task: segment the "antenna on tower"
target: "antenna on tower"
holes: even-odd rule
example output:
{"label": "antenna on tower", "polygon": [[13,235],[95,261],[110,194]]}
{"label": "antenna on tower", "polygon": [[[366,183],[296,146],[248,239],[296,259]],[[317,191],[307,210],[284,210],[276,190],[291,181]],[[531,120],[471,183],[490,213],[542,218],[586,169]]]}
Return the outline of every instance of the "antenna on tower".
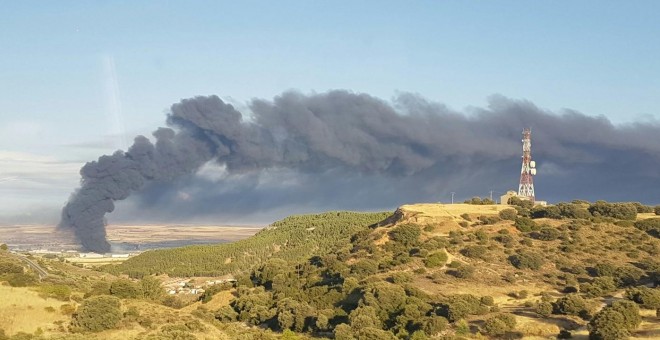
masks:
{"label": "antenna on tower", "polygon": [[523,147],[522,166],[518,194],[518,196],[528,198],[533,204],[535,200],[535,195],[533,181],[533,176],[536,175],[536,167],[535,161],[532,160],[531,155],[531,128],[527,128],[523,130],[523,137],[522,141]]}

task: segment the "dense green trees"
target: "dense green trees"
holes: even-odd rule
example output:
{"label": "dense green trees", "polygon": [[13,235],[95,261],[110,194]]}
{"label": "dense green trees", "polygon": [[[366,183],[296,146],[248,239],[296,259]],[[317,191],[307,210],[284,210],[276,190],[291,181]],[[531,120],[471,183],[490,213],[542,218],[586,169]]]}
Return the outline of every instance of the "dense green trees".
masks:
{"label": "dense green trees", "polygon": [[507,203],[511,205],[517,206],[524,209],[530,209],[534,206],[532,202],[528,200],[524,200],[517,197],[510,197]]}
{"label": "dense green trees", "polygon": [[590,315],[593,307],[589,305],[588,301],[581,297],[580,295],[573,293],[564,296],[556,301],[553,305],[553,313],[556,314],[572,315],[579,316],[585,319],[588,319]]}
{"label": "dense green trees", "polygon": [[538,227],[535,221],[534,222],[531,218],[525,217],[517,217],[514,222],[514,225],[519,231],[524,232],[528,232],[539,229],[538,228]]}
{"label": "dense green trees", "polygon": [[512,221],[516,219],[517,215],[517,211],[514,209],[508,208],[510,209],[505,209],[499,212],[499,217],[503,220],[510,220]]}
{"label": "dense green trees", "polygon": [[73,316],[71,324],[74,330],[97,332],[108,329],[115,328],[119,323],[122,317],[120,299],[110,296],[95,296],[85,300],[81,305]]}
{"label": "dense green trees", "polygon": [[589,206],[588,211],[595,217],[609,217],[617,219],[626,220],[635,220],[637,216],[637,210],[636,206],[632,203],[610,203],[603,201],[597,201]]}
{"label": "dense green trees", "polygon": [[515,267],[519,269],[529,269],[536,270],[540,268],[545,262],[542,255],[534,252],[528,251],[521,251],[517,254],[511,255],[508,259],[511,264]]}
{"label": "dense green trees", "polygon": [[610,308],[606,308],[596,314],[594,318],[590,321],[589,326],[590,331],[589,336],[589,340],[616,340],[627,339],[630,335],[629,330],[623,327],[624,322],[624,318],[622,314]]}
{"label": "dense green trees", "polygon": [[514,330],[517,322],[514,316],[510,314],[500,314],[486,320],[483,326],[482,331],[484,334],[492,336],[500,336],[506,333]]}
{"label": "dense green trees", "polygon": [[389,234],[391,239],[396,242],[406,247],[411,247],[417,245],[421,231],[418,225],[410,224],[404,224],[398,226],[392,230]]}
{"label": "dense green trees", "polygon": [[116,296],[120,298],[138,298],[142,297],[142,291],[140,286],[133,282],[129,280],[125,279],[118,279],[110,284],[110,291],[111,295]]}
{"label": "dense green trees", "polygon": [[137,278],[145,275],[166,273],[173,276],[212,276],[240,272],[271,257],[281,258],[287,261],[302,261],[313,255],[321,255],[336,251],[337,246],[347,244],[351,236],[362,230],[368,230],[368,226],[378,223],[388,217],[392,213],[328,212],[323,214],[292,216],[275,223],[247,239],[227,244],[190,246],[178,248],[149,251],[132,258],[119,265],[104,267],[110,273],[124,273]]}
{"label": "dense green trees", "polygon": [[589,335],[590,339],[599,340],[614,340],[625,339],[629,336],[631,331],[637,328],[640,324],[642,320],[639,314],[639,308],[633,303],[629,301],[616,301],[610,306],[604,308],[592,318],[589,324]]}
{"label": "dense green trees", "polygon": [[19,274],[24,272],[24,270],[23,266],[14,262],[3,260],[1,261],[0,262],[0,275],[9,274],[14,274],[18,273]]}

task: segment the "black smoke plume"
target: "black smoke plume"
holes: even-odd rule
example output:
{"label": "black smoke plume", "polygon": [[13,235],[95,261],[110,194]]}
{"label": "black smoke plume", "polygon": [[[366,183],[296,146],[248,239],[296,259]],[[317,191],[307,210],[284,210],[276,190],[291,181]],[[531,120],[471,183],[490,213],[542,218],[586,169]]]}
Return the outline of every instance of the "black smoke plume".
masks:
{"label": "black smoke plume", "polygon": [[[81,185],[63,209],[60,227],[73,229],[84,248],[106,253],[110,248],[105,231],[105,214],[114,211],[115,203],[136,192],[143,205],[168,206],[161,212],[165,216],[190,216],[216,211],[228,211],[227,216],[272,208],[316,205],[343,208],[376,209],[413,201],[435,200],[451,191],[460,191],[465,198],[475,194],[483,196],[490,189],[503,191],[517,188],[522,127],[532,127],[532,153],[538,164],[537,194],[546,199],[596,198],[639,200],[655,203],[660,202],[660,125],[655,122],[615,126],[603,117],[592,117],[568,110],[559,115],[539,109],[530,102],[512,100],[498,96],[491,98],[488,107],[460,113],[410,94],[400,95],[391,103],[367,95],[341,91],[307,95],[289,91],[270,101],[254,99],[249,104],[250,115],[243,114],[216,96],[191,98],[173,105],[167,121],[170,128],[160,128],[153,134],[155,143],[140,135],[126,152],[120,151],[85,165],[81,170]],[[216,164],[224,176],[215,180],[192,176],[206,164]],[[182,186],[196,192],[188,204],[172,199]]]}

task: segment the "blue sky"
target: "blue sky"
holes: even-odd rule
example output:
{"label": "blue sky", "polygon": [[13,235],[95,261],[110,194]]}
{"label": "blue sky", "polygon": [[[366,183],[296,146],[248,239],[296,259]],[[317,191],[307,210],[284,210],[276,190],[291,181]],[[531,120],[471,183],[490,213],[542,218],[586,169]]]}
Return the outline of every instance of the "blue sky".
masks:
{"label": "blue sky", "polygon": [[270,98],[290,88],[306,92],[346,89],[388,99],[400,92],[413,92],[457,110],[486,105],[486,99],[493,94],[529,100],[552,112],[568,108],[590,115],[604,115],[615,123],[660,120],[660,3],[656,1],[536,1],[532,2],[512,1],[207,1],[167,2],[145,1],[67,1],[51,2],[19,1],[4,2],[0,27],[0,214],[26,213],[35,207],[60,207],[78,181],[77,169],[86,161],[125,146],[136,133],[147,133],[163,123],[165,110],[178,99],[214,93],[239,105],[254,97]]}

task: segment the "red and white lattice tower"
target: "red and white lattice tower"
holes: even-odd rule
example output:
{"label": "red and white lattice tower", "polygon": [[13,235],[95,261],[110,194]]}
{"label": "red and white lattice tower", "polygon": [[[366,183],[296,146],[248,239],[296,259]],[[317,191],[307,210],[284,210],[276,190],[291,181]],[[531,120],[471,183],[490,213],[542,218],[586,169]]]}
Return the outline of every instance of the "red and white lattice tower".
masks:
{"label": "red and white lattice tower", "polygon": [[523,147],[522,166],[518,194],[518,196],[528,198],[533,204],[535,199],[535,195],[533,181],[533,177],[536,173],[535,161],[532,160],[531,155],[531,129],[523,129],[523,137],[522,141]]}

